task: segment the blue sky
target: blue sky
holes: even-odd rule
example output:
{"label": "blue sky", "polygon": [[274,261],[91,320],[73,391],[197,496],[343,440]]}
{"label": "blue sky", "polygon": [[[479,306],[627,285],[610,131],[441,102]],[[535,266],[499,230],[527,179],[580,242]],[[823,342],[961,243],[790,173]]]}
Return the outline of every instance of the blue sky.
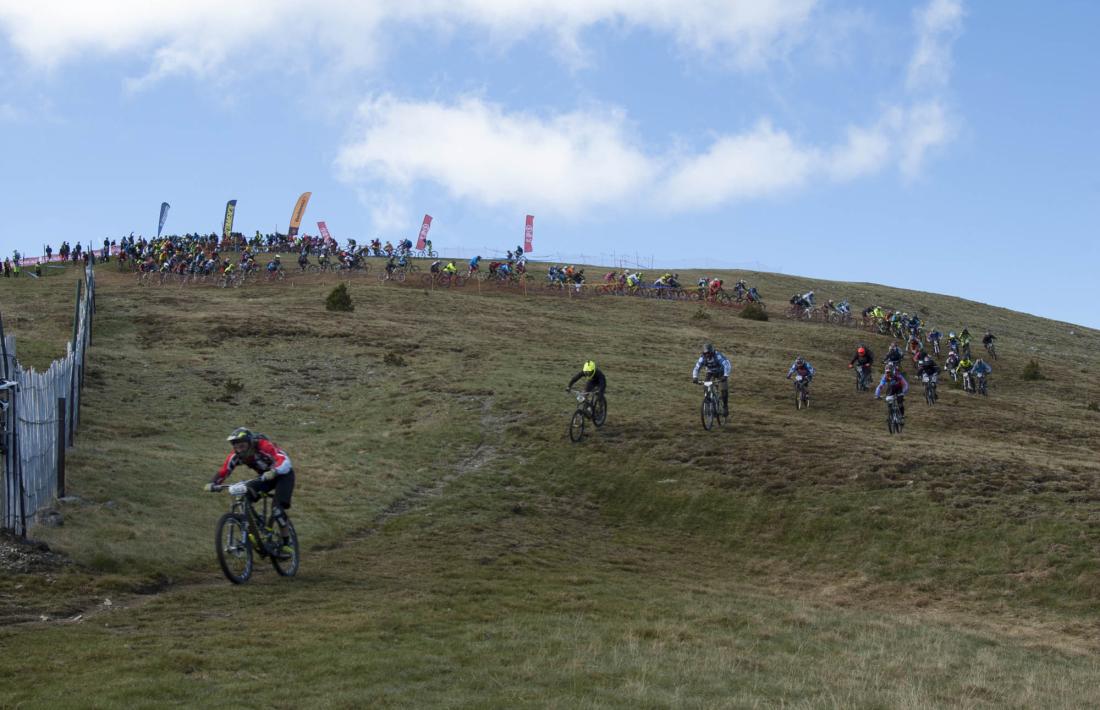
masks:
{"label": "blue sky", "polygon": [[636,253],[659,264],[748,266],[831,279],[871,281],[956,295],[1099,328],[1100,318],[1085,290],[1096,283],[1100,218],[1100,53],[1093,48],[1100,4],[933,1],[887,3],[707,0],[408,0],[388,2],[261,0],[136,3],[0,0],[0,132],[4,165],[0,253],[39,252],[41,243],[155,232],[160,201],[172,203],[166,231],[218,231],[226,199],[238,198],[237,229],[285,230],[296,197],[312,190],[304,231],[315,233],[319,218],[341,239],[414,237],[423,213],[433,214],[432,238],[439,248],[492,253],[520,242],[525,214],[535,214],[535,257],[581,260]]}

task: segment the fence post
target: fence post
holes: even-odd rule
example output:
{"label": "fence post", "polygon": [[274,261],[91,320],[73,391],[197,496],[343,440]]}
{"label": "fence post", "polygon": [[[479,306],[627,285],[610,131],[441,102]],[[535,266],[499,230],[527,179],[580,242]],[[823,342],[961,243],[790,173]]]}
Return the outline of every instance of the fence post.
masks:
{"label": "fence post", "polygon": [[26,540],[26,506],[23,476],[23,470],[19,448],[20,444],[18,420],[18,404],[19,394],[17,388],[13,393],[10,404],[11,412],[11,420],[14,424],[12,440],[12,455],[14,472],[15,494],[18,498],[20,526],[20,538]]}
{"label": "fence post", "polygon": [[66,437],[66,397],[57,397],[57,423],[58,427],[56,447],[57,451],[57,497],[61,498],[65,497],[65,459]]}
{"label": "fence post", "polygon": [[6,380],[9,378],[8,363],[8,355],[6,347],[6,342],[4,333],[2,313],[0,313],[0,360],[0,380]]}
{"label": "fence post", "polygon": [[79,310],[81,293],[82,281],[78,280],[76,284],[76,293],[74,309],[73,334],[71,340],[74,350],[76,346],[79,320]]}

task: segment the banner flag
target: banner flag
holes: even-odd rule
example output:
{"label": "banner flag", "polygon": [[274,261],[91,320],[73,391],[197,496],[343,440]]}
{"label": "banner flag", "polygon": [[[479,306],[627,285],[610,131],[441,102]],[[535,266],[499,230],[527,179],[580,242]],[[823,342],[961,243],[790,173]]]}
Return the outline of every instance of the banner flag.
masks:
{"label": "banner flag", "polygon": [[288,234],[289,237],[297,236],[301,222],[303,218],[306,207],[311,196],[311,192],[305,192],[299,197],[292,214]]}
{"label": "banner flag", "polygon": [[233,224],[237,200],[234,199],[227,202],[223,226],[223,238],[228,239],[232,231]]}
{"label": "banner flag", "polygon": [[524,238],[524,253],[528,254],[532,252],[533,238],[533,228],[534,216],[530,215],[526,215],[526,222]]}
{"label": "banner flag", "polygon": [[158,240],[160,238],[163,227],[165,223],[170,206],[168,202],[162,202],[160,212],[157,236]]}
{"label": "banner flag", "polygon": [[326,224],[324,221],[318,221],[317,223],[320,235],[326,244],[331,242],[331,237]]}
{"label": "banner flag", "polygon": [[429,230],[431,225],[432,219],[431,215],[425,214],[419,234],[415,249],[420,250],[424,249]]}

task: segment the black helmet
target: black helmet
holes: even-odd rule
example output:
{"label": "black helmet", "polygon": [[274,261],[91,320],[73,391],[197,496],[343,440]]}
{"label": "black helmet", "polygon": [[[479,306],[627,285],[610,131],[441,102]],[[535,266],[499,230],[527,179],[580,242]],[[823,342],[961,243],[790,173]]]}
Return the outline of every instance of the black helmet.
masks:
{"label": "black helmet", "polygon": [[238,427],[225,439],[232,444],[243,441],[251,445],[254,439],[254,435],[249,429],[242,427]]}
{"label": "black helmet", "polygon": [[703,353],[706,357],[706,355],[713,355],[715,351],[713,344],[708,342],[703,345]]}

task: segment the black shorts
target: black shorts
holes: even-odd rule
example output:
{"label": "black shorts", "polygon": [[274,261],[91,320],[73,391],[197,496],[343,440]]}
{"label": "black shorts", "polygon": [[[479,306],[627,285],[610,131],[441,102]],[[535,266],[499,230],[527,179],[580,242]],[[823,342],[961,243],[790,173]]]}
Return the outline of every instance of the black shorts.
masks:
{"label": "black shorts", "polygon": [[275,490],[275,499],[281,509],[288,510],[291,506],[291,500],[295,482],[295,475],[293,469],[289,473],[276,476],[273,480],[267,481],[262,480],[255,482],[250,482],[249,487],[252,491],[265,493]]}

